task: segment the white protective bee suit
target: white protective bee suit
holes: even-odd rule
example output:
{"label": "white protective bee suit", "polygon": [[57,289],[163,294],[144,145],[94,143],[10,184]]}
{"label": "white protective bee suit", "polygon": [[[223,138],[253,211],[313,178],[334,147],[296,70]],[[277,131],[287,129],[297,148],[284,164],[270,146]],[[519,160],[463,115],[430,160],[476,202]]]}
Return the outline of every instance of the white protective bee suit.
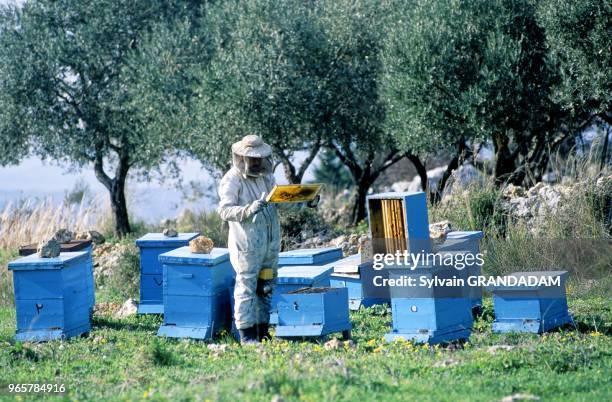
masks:
{"label": "white protective bee suit", "polygon": [[224,176],[220,182],[219,191],[220,202],[217,210],[223,220],[229,222],[229,233],[228,244],[230,259],[236,273],[236,283],[234,291],[234,316],[236,327],[240,330],[263,324],[268,324],[271,301],[271,295],[258,295],[257,290],[259,274],[262,268],[271,268],[275,279],[280,249],[280,228],[276,206],[266,203],[263,199],[275,185],[271,157],[271,149],[259,136],[249,135],[232,145],[233,166]]}

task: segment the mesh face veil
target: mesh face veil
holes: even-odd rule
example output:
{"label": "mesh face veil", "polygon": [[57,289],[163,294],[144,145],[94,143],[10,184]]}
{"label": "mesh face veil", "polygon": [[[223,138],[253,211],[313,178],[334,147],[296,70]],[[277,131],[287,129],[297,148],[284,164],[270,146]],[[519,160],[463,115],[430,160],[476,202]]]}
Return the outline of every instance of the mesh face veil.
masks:
{"label": "mesh face veil", "polygon": [[232,152],[234,166],[243,174],[247,176],[254,177],[258,177],[266,175],[271,174],[273,170],[273,162],[271,157],[264,157],[266,158],[243,156]]}

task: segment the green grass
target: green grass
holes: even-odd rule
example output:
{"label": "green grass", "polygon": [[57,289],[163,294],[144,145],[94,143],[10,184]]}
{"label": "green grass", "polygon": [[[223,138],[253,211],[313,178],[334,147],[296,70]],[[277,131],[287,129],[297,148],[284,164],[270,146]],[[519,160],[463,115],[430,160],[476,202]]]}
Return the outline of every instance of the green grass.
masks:
{"label": "green grass", "polygon": [[[352,313],[354,346],[336,350],[325,350],[322,343],[274,341],[258,346],[241,347],[226,335],[214,341],[230,345],[224,353],[208,350],[206,342],[160,339],[154,335],[161,322],[159,317],[131,317],[122,321],[96,314],[92,331],[88,337],[35,344],[14,344],[14,309],[0,308],[0,383],[3,387],[0,398],[12,399],[5,391],[7,383],[26,382],[65,383],[69,400],[138,400],[148,398],[155,400],[248,400],[269,401],[278,395],[284,400],[318,401],[323,400],[460,400],[493,401],[514,393],[529,393],[546,400],[610,400],[612,366],[611,303],[609,298],[570,300],[571,310],[576,312],[577,326],[541,336],[520,334],[497,335],[490,332],[492,316],[490,299],[486,302],[483,318],[475,322],[475,330],[467,344],[459,349],[420,346],[404,342],[386,344],[381,339],[389,325],[390,315],[385,308],[377,307]],[[487,348],[499,344],[512,345],[515,349],[491,353]]]}

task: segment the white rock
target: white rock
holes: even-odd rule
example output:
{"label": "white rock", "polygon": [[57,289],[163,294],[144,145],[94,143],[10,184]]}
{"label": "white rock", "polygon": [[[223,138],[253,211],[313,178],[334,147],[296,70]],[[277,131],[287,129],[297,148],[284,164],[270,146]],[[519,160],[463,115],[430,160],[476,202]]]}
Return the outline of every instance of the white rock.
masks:
{"label": "white rock", "polygon": [[135,301],[130,298],[125,301],[121,307],[115,314],[115,318],[122,319],[132,315],[135,315],[137,312],[137,305]]}
{"label": "white rock", "polygon": [[540,398],[536,396],[529,394],[525,394],[517,393],[505,397],[501,399],[501,402],[510,402],[526,400],[540,400]]}

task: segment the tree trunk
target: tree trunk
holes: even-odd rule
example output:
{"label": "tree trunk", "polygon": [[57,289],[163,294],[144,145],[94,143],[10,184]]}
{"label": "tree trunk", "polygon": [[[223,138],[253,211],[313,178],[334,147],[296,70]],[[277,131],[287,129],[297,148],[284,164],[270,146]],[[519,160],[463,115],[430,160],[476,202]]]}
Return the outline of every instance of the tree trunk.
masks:
{"label": "tree trunk", "polygon": [[112,188],[110,191],[110,195],[111,207],[115,222],[115,234],[120,237],[123,237],[131,232],[131,227],[129,221],[127,206],[125,195],[125,179],[119,180],[116,178],[112,180]]}
{"label": "tree trunk", "polygon": [[514,172],[516,167],[514,158],[516,157],[510,151],[509,146],[509,138],[503,134],[494,135],[494,139],[496,154],[495,168],[494,171],[495,183],[499,185],[503,184],[510,176]]}
{"label": "tree trunk", "polygon": [[427,171],[425,166],[417,156],[410,153],[409,152],[406,156],[412,163],[416,170],[419,177],[421,181],[421,187],[423,191],[427,191],[428,180]]}
{"label": "tree trunk", "polygon": [[352,225],[357,225],[361,221],[367,217],[366,208],[366,200],[368,191],[371,185],[370,180],[362,180],[357,183],[357,192],[355,198],[355,202],[353,206],[351,221]]}
{"label": "tree trunk", "polygon": [[306,171],[316,157],[321,147],[320,141],[316,141],[313,145],[305,159],[297,169],[290,159],[285,153],[283,148],[279,146],[274,146],[274,151],[279,158],[282,164],[286,179],[291,184],[300,184]]}
{"label": "tree trunk", "polygon": [[94,170],[96,177],[109,191],[111,207],[115,223],[114,233],[119,237],[123,237],[131,232],[131,228],[129,220],[125,195],[125,184],[129,168],[129,158],[126,153],[119,149],[119,160],[114,179],[110,178],[104,170],[103,158],[103,154],[99,145],[96,149],[96,154],[94,162]]}

